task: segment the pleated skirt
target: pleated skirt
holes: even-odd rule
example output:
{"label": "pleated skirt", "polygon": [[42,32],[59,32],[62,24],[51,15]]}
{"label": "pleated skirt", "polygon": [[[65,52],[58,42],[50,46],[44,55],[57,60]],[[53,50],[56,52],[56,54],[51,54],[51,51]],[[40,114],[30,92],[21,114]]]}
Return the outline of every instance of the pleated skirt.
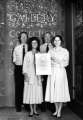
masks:
{"label": "pleated skirt", "polygon": [[24,84],[24,88],[23,101],[24,104],[41,104],[43,101],[43,95],[42,92],[43,94],[42,89],[42,85],[34,84],[28,84],[26,81]]}

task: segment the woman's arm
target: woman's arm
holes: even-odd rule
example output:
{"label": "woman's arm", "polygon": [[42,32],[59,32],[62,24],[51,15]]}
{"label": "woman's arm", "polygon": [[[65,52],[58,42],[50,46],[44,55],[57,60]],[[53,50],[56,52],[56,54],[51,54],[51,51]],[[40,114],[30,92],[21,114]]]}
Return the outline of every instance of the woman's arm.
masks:
{"label": "woman's arm", "polygon": [[63,58],[61,62],[61,66],[64,67],[68,66],[69,64],[69,53],[67,49],[63,54],[64,54]]}

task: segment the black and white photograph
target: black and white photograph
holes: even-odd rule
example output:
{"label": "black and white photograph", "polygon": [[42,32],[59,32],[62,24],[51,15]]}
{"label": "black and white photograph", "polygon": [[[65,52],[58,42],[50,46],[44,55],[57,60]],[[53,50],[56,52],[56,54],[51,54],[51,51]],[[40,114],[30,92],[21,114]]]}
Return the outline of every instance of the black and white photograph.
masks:
{"label": "black and white photograph", "polygon": [[83,0],[0,0],[0,120],[83,120]]}

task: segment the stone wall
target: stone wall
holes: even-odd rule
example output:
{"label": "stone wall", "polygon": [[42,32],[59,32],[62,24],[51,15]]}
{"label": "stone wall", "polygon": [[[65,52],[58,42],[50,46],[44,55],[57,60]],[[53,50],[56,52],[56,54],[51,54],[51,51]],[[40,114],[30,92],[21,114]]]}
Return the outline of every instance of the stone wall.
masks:
{"label": "stone wall", "polygon": [[[3,5],[1,3],[0,12],[5,12],[4,14],[2,13],[2,15],[5,15],[5,17],[0,15],[0,17],[5,19],[5,25],[3,24],[4,22],[1,22],[0,33],[0,56],[2,56],[0,59],[0,72],[1,76],[0,83],[1,81],[0,88],[0,105],[2,105],[13,106],[14,104],[14,67],[12,61],[12,53],[13,49],[17,43],[18,41],[17,37],[19,32],[24,31],[25,31],[28,33],[29,37],[33,36],[37,36],[40,37],[40,41],[42,34],[46,31],[50,31],[53,35],[57,34],[61,34],[64,38],[65,19],[64,8],[64,1],[62,4],[62,0],[7,0],[5,6],[1,6]],[[2,93],[5,98],[5,100],[3,100],[2,95]],[[1,7],[4,8],[2,11]]]}

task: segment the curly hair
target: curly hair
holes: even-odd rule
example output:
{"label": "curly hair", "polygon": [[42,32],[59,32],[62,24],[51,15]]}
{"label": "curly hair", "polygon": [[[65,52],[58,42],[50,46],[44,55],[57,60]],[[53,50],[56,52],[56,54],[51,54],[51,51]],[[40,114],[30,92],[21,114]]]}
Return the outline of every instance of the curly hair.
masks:
{"label": "curly hair", "polygon": [[30,39],[29,37],[28,44],[29,45],[28,48],[29,51],[32,50],[32,41],[35,41],[33,40],[37,41],[38,45],[37,47],[37,51],[40,51],[40,41],[38,37],[31,37]]}

